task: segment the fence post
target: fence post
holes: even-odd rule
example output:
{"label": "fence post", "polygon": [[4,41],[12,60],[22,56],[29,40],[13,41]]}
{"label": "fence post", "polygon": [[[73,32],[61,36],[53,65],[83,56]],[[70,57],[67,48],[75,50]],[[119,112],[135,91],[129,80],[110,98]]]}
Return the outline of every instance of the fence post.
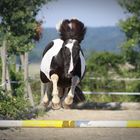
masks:
{"label": "fence post", "polygon": [[[12,90],[11,86],[11,82],[10,77],[8,65],[6,67],[6,77],[7,81],[6,85],[7,91],[11,91]],[[11,94],[11,96],[12,96],[12,95]]]}
{"label": "fence post", "polygon": [[4,38],[3,43],[1,48],[1,52],[2,66],[2,86],[3,90],[7,91],[6,90],[6,41]]}
{"label": "fence post", "polygon": [[29,74],[28,69],[28,52],[25,52],[24,57],[24,76],[25,86],[24,87],[25,97],[29,97],[29,99],[31,106],[35,107],[34,106],[34,103],[32,93],[31,88],[28,81]]}
{"label": "fence post", "polygon": [[7,49],[6,44],[7,46],[6,41],[6,39],[4,38],[2,47],[1,48],[1,52],[2,66],[2,87],[5,91],[8,90],[6,91],[11,91],[11,83],[10,78],[9,71],[7,63]]}
{"label": "fence post", "polygon": [[25,57],[24,59],[24,54],[20,54],[19,57],[20,55],[20,64],[19,68],[20,70],[24,70],[24,61]]}
{"label": "fence post", "polygon": [[24,59],[24,66],[23,64],[24,68],[24,84],[25,82],[24,89],[24,94],[26,95],[24,95],[26,99],[28,96],[28,57],[26,52],[23,57]]}
{"label": "fence post", "polygon": [[35,105],[33,99],[32,92],[30,84],[28,84],[28,94],[31,106],[34,107]]}

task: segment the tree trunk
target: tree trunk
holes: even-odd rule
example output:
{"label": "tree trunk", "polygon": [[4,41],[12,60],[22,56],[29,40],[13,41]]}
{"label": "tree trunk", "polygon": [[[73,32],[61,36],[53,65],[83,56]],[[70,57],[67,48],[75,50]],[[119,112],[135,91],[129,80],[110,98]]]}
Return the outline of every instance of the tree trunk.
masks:
{"label": "tree trunk", "polygon": [[28,94],[31,106],[34,107],[35,105],[33,99],[31,87],[29,83],[28,84]]}
{"label": "tree trunk", "polygon": [[28,67],[28,54],[29,53],[25,52],[24,57],[24,76],[25,86],[24,87],[25,97],[29,97],[30,102],[31,106],[34,106],[34,103],[32,93],[31,88],[28,81],[29,76]]}
{"label": "tree trunk", "polygon": [[20,54],[20,67],[19,65],[20,69],[24,70],[24,59],[25,59],[23,54]]}
{"label": "tree trunk", "polygon": [[3,46],[1,48],[1,52],[2,66],[2,89],[6,91],[6,41],[4,38],[3,42]]}
{"label": "tree trunk", "polygon": [[[28,54],[26,52],[24,55],[24,66],[23,64],[24,68],[24,80],[25,84],[24,88],[25,98],[29,97],[28,96]],[[22,60],[22,59],[21,58],[21,60]],[[22,61],[21,62],[22,64]]]}
{"label": "tree trunk", "polygon": [[2,86],[3,90],[11,91],[11,84],[9,72],[7,62],[7,52],[6,43],[6,39],[4,39],[3,42],[3,46],[1,48],[1,52],[2,66]]}
{"label": "tree trunk", "polygon": [[[9,72],[8,65],[6,67],[6,77],[7,81],[6,85],[7,91],[12,91],[11,84],[10,76]],[[12,97],[12,94],[11,95]]]}

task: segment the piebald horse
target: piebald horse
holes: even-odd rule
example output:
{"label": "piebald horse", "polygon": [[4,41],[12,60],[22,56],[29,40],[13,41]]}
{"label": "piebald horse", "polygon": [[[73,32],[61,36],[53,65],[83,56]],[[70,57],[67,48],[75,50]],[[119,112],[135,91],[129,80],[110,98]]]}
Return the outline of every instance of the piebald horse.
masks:
{"label": "piebald horse", "polygon": [[[70,108],[74,101],[75,103],[80,102],[85,100],[85,98],[82,92],[78,86],[84,75],[86,66],[85,65],[85,61],[83,53],[81,49],[80,44],[83,39],[86,32],[86,28],[82,22],[76,19],[72,19],[70,20],[66,19],[61,22],[57,28],[60,34],[60,38],[54,40],[49,43],[46,47],[43,53],[43,55],[40,67],[40,78],[43,83],[52,83],[52,97],[51,99],[52,103],[52,107],[53,109],[57,109],[61,108],[61,101],[62,99],[62,104],[64,108]],[[46,89],[42,102],[47,106],[50,100]]]}

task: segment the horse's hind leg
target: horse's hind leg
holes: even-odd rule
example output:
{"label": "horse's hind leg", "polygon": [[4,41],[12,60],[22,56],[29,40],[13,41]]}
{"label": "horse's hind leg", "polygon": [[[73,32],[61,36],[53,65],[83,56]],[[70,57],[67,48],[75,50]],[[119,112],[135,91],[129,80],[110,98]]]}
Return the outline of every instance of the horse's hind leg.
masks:
{"label": "horse's hind leg", "polygon": [[63,107],[67,109],[72,107],[71,106],[73,102],[74,95],[76,86],[78,85],[79,81],[79,77],[78,76],[74,76],[72,79],[72,84],[70,89],[68,93],[68,94],[63,102]]}
{"label": "horse's hind leg", "polygon": [[41,104],[43,104],[46,108],[49,104],[50,98],[51,88],[52,86],[50,82],[49,82],[45,84],[44,85],[44,96],[41,100]]}
{"label": "horse's hind leg", "polygon": [[52,95],[53,96],[52,101],[52,108],[56,110],[56,109],[60,109],[61,107],[60,99],[57,85],[58,81],[59,78],[57,74],[52,74],[51,76],[51,80],[53,84],[53,88]]}

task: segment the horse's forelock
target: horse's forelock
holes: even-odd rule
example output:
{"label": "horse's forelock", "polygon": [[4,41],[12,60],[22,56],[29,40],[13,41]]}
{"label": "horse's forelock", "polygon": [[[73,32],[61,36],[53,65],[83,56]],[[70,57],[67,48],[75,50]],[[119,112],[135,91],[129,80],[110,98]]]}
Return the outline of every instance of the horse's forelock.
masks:
{"label": "horse's forelock", "polygon": [[86,32],[86,28],[82,22],[77,19],[72,19],[70,20],[66,19],[65,21],[64,19],[60,26],[60,30],[59,28],[61,39],[65,41],[69,39],[75,39],[80,43],[83,39]]}

